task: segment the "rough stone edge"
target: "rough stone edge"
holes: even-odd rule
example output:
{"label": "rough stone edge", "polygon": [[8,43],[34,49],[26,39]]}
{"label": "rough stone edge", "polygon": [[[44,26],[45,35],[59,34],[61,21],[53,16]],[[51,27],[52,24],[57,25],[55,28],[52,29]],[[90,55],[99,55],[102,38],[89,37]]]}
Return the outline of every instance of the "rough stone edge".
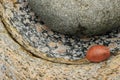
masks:
{"label": "rough stone edge", "polygon": [[[27,49],[25,50],[31,53],[31,54],[39,58],[41,58],[45,60],[57,63],[70,64],[74,64],[74,65],[78,64],[76,65],[81,64],[88,64],[89,62],[86,58],[77,60],[72,60],[61,58],[52,58],[47,56],[46,53],[41,52],[37,49],[31,46],[30,45],[25,39],[23,39],[22,35],[20,35],[18,31],[14,28],[13,29],[13,25],[11,25],[8,19],[5,15],[1,14],[3,15],[0,14],[1,17],[2,15],[2,21],[4,24],[4,25],[6,28],[8,32],[15,41],[23,47],[25,48],[23,49]],[[4,13],[4,7],[0,12]],[[1,5],[2,3],[2,2],[5,0],[1,0],[3,1],[0,1]],[[13,3],[17,0],[10,0],[14,2]]]}
{"label": "rough stone edge", "polygon": [[26,42],[20,34],[19,34],[17,30],[12,27],[13,26],[9,24],[7,20],[6,22],[6,19],[2,19],[3,23],[4,23],[6,28],[8,29],[6,30],[10,33],[8,34],[11,34],[11,37],[15,39],[17,42],[18,43],[22,46],[29,52],[35,56],[40,58],[54,62],[60,63],[73,64],[80,64],[88,62],[87,63],[89,62],[85,59],[75,60],[71,60],[60,58],[53,58],[47,57],[47,54],[42,52],[41,52],[35,48],[31,46],[30,45],[27,41]]}
{"label": "rough stone edge", "polygon": [[8,32],[15,41],[16,39],[16,42],[22,46],[29,52],[33,55],[39,58],[41,58],[49,61],[58,63],[71,64],[78,64],[89,63],[89,62],[86,58],[78,60],[72,60],[61,58],[52,58],[48,57],[46,53],[41,52],[37,49],[31,46],[30,45],[27,41],[23,39],[22,34],[21,36],[15,28],[13,28],[13,25],[11,25],[8,19],[4,14],[4,8],[0,11],[2,11],[2,14],[0,14],[2,17],[2,21]]}

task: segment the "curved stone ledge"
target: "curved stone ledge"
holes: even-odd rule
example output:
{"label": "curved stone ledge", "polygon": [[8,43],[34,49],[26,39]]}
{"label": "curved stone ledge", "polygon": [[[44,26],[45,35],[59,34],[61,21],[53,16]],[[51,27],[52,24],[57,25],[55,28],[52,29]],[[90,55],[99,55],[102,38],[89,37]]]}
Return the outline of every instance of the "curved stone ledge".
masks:
{"label": "curved stone ledge", "polygon": [[55,80],[53,79],[62,80],[68,79],[71,80],[85,80],[87,79],[94,80],[92,79],[96,80],[100,79],[101,80],[119,80],[120,78],[120,62],[119,64],[120,59],[120,55],[114,56],[112,56],[109,60],[99,63],[95,64],[97,63],[84,64],[78,65],[70,65],[55,63],[50,62],[34,56],[30,53],[25,50],[17,43],[13,40],[7,32],[2,24],[2,22],[0,22],[0,72],[1,76],[0,79],[11,80],[15,80],[13,79],[20,80],[27,80],[25,79],[34,80],[34,79],[41,80]]}
{"label": "curved stone ledge", "polygon": [[[9,16],[13,16],[11,14],[7,14],[4,10],[3,6],[1,4],[2,14],[3,12],[2,16],[2,20],[8,32],[14,40],[15,40],[28,51],[32,53],[34,56],[47,60],[54,62],[64,63],[69,64],[76,64],[87,63],[89,62],[85,59],[76,60],[72,60],[61,58],[51,58],[46,55],[48,54],[46,54],[42,52],[41,52],[35,48],[30,45],[28,41],[24,39],[20,33],[15,29],[17,28],[13,28],[15,27],[10,23],[8,15]],[[11,10],[13,10],[15,9],[11,7]],[[2,1],[5,2],[7,1]],[[11,3],[12,5],[12,2]]]}
{"label": "curved stone ledge", "polygon": [[[93,80],[119,80],[120,78],[120,62],[119,64],[120,58],[120,52],[119,50],[118,55],[110,57],[110,59],[106,61],[99,63],[88,63],[88,62],[85,64],[78,63],[82,65],[71,65],[55,63],[39,58],[38,57],[31,54],[30,51],[25,51],[27,50],[23,48],[25,47],[28,47],[28,49],[29,49],[33,50],[33,46],[32,48],[30,47],[29,46],[29,43],[25,41],[22,37],[16,30],[17,29],[11,28],[11,29],[14,34],[13,37],[18,38],[19,42],[20,43],[24,45],[24,47],[19,45],[12,37],[11,39],[11,34],[7,33],[9,32],[7,31],[11,27],[13,27],[8,24],[7,20],[5,20],[7,18],[2,19],[3,22],[4,20],[4,25],[3,23],[0,19],[0,76],[1,74],[0,80],[4,80],[2,79],[9,80],[27,80],[25,79],[32,80],[67,80],[65,79],[72,80],[88,80],[86,79]],[[0,3],[0,13],[3,9]],[[17,1],[15,0],[7,0],[8,2],[13,1]],[[6,2],[6,0],[1,0],[0,2],[2,1]],[[7,30],[5,26],[8,26]],[[28,46],[26,46],[27,43]],[[1,12],[0,14],[1,16]],[[17,33],[17,37],[16,35]]]}
{"label": "curved stone ledge", "polygon": [[[54,62],[62,63],[71,64],[79,64],[88,63],[90,62],[85,59],[73,60],[61,58],[58,58],[50,57],[46,54],[40,51],[34,47],[32,47],[28,41],[24,38],[23,37],[15,27],[14,23],[10,22],[10,17],[8,16],[14,16],[11,12],[15,10],[15,9],[18,10],[16,9],[20,7],[16,7],[20,5],[13,4],[17,1],[13,0],[15,1],[8,0],[8,2],[4,0],[0,2],[3,4],[0,5],[1,9],[0,13],[1,11],[2,20],[7,30],[13,39],[15,40],[28,51],[32,53],[31,54],[37,57],[47,60]],[[109,47],[115,48],[116,47],[116,43],[114,47],[114,44],[110,45]],[[114,43],[114,40],[120,40],[119,37],[115,39],[114,38],[110,40],[113,40]],[[5,9],[4,10],[5,6],[9,8],[6,10]],[[8,5],[5,5],[6,4]],[[119,45],[118,46],[119,48]]]}

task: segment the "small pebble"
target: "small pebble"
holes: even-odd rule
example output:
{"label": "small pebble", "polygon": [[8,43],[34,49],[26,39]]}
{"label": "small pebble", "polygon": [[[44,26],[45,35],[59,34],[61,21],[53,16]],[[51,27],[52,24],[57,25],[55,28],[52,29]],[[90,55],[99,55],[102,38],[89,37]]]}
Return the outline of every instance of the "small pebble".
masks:
{"label": "small pebble", "polygon": [[90,47],[87,52],[86,57],[89,61],[94,62],[100,62],[105,60],[109,58],[110,56],[110,51],[108,47],[101,45],[95,45],[91,47]]}
{"label": "small pebble", "polygon": [[54,42],[50,42],[48,45],[49,47],[54,48],[58,45]]}
{"label": "small pebble", "polygon": [[60,54],[65,53],[67,49],[66,48],[65,46],[59,46],[57,49],[53,50],[53,53],[57,54],[55,53]]}

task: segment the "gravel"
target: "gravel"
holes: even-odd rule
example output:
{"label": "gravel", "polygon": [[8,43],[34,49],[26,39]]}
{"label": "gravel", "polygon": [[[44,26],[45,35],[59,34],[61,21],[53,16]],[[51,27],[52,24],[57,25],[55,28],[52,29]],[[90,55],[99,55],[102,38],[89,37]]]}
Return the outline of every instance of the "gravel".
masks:
{"label": "gravel", "polygon": [[[48,55],[50,57],[56,57],[71,59],[75,60],[80,59],[85,57],[87,49],[91,46],[94,45],[98,44],[101,45],[110,46],[114,44],[116,44],[116,47],[112,48],[110,48],[111,52],[111,53],[115,53],[116,51],[120,50],[120,28],[104,35],[100,36],[96,36],[89,38],[84,38],[82,39],[78,37],[74,36],[65,35],[52,31],[47,27],[44,25],[43,21],[40,21],[40,18],[33,13],[29,7],[28,2],[25,0],[17,0],[19,1],[15,3],[18,4],[20,4],[19,11],[19,12],[16,10],[10,13],[14,15],[15,16],[11,16],[10,21],[21,35],[29,42],[31,46],[36,48]],[[111,38],[119,38],[115,40],[111,40]]]}

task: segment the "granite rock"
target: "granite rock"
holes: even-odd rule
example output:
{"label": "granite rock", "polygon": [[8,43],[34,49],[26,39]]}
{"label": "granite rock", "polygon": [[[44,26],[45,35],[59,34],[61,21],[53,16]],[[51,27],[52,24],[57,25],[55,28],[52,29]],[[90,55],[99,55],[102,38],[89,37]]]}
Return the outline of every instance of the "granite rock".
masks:
{"label": "granite rock", "polygon": [[[24,47],[19,44],[15,39],[13,39],[9,33],[9,32],[6,26],[7,25],[3,20],[3,19],[1,20],[2,17],[0,17],[0,80],[119,80],[120,78],[120,62],[119,64],[120,58],[120,52],[115,56],[110,56],[112,57],[108,60],[100,63],[91,63],[76,65],[71,65],[56,63],[51,62],[43,59],[34,55],[30,52]],[[14,2],[19,0],[1,0],[0,3],[0,10],[6,11],[1,7],[1,3],[4,4],[10,4]],[[24,42],[24,41],[21,36],[20,38],[19,36],[19,41]],[[14,6],[18,6],[18,4],[19,3],[15,2]],[[11,32],[11,33],[16,34],[15,31]],[[60,43],[56,44],[60,46]],[[22,1],[24,0],[20,0],[18,1]],[[0,15],[0,16],[4,16],[2,15]],[[11,27],[10,25],[9,27]],[[33,49],[32,47],[31,49]]]}
{"label": "granite rock", "polygon": [[89,36],[94,35],[103,34],[112,30],[120,26],[120,4],[120,0],[85,0],[50,0],[28,0],[31,7],[36,13],[36,14],[40,16],[41,20],[43,20],[47,26],[51,28],[53,30],[61,33],[75,35],[82,36],[80,35],[85,35]]}
{"label": "granite rock", "polygon": [[1,21],[0,23],[0,76],[1,74],[0,80],[88,80],[119,80],[120,78],[120,62],[119,64],[120,59],[120,55],[114,56],[113,56],[107,61],[96,64],[96,63],[83,64],[79,65],[70,65],[55,63],[50,62],[37,57],[28,52],[11,38],[11,37],[7,32],[2,23]]}

